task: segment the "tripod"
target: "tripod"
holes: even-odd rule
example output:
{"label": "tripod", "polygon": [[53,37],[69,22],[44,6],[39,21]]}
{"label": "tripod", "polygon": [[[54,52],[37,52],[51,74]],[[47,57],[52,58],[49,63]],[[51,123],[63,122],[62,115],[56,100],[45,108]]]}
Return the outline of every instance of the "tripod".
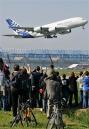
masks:
{"label": "tripod", "polygon": [[53,107],[54,105],[53,111],[49,119],[47,124],[46,129],[64,129],[63,115],[63,107],[65,104],[66,100],[64,98],[60,101],[62,102],[58,102],[54,101]]}
{"label": "tripod", "polygon": [[20,122],[23,127],[23,121],[22,123],[23,120],[21,107],[20,102],[20,95],[18,98],[18,103],[17,114],[14,120],[9,123],[11,124],[10,127],[12,127],[19,123]]}
{"label": "tripod", "polygon": [[31,103],[30,100],[27,100],[26,103],[25,102],[22,106],[22,110],[25,123],[26,122],[28,128],[29,124],[30,123],[35,124],[37,127],[37,121],[31,107]]}
{"label": "tripod", "polygon": [[30,123],[37,125],[37,122],[33,112],[31,106],[30,100],[27,100],[26,103],[24,103],[20,104],[20,96],[18,99],[18,109],[17,114],[15,118],[11,123],[11,126],[9,127],[12,127],[19,123],[20,122],[22,126],[24,126],[23,123],[24,122],[26,122],[27,128],[29,126],[29,122]]}

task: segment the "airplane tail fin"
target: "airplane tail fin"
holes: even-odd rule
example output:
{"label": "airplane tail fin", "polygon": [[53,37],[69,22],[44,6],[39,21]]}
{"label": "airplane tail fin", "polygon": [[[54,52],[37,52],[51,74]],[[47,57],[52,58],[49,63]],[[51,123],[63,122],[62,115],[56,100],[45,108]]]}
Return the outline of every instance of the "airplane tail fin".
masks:
{"label": "airplane tail fin", "polygon": [[[8,22],[9,28],[11,28],[13,30],[16,35],[10,35],[10,36],[20,37],[27,38],[33,38],[33,36],[26,31],[23,30],[25,29],[18,29],[18,27],[22,27],[13,20],[8,18],[9,19],[6,19],[7,24]],[[5,35],[5,36],[9,36],[9,35]],[[17,28],[16,29],[16,27],[17,27]]]}
{"label": "airplane tail fin", "polygon": [[20,25],[15,22],[15,21],[10,19],[6,19],[6,21],[10,27],[20,27]]}
{"label": "airplane tail fin", "polygon": [[19,23],[18,25],[14,20],[8,18],[7,20],[6,18],[6,21],[8,24],[10,28],[11,28],[16,32],[18,30],[13,27],[20,27]]}

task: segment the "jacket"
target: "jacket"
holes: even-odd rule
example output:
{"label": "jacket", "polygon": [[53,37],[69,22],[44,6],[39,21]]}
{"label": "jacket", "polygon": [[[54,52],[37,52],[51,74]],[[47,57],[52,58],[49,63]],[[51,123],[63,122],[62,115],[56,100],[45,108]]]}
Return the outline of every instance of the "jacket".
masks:
{"label": "jacket", "polygon": [[48,99],[53,100],[60,100],[61,96],[61,87],[59,82],[51,79],[46,79],[45,81],[46,85],[47,95]]}

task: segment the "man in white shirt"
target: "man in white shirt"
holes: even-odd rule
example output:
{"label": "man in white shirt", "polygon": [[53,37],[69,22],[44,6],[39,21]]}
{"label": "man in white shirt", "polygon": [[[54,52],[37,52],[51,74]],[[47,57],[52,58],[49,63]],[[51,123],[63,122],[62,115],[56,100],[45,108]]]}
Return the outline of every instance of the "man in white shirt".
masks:
{"label": "man in white shirt", "polygon": [[79,77],[77,80],[79,88],[79,92],[80,94],[79,93],[80,97],[80,105],[82,108],[83,104],[83,72],[81,71],[80,70]]}

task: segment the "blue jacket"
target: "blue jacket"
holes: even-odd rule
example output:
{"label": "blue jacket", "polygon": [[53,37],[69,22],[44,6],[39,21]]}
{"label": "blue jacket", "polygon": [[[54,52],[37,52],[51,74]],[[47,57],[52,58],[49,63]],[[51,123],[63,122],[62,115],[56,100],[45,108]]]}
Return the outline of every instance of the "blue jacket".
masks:
{"label": "blue jacket", "polygon": [[89,89],[89,76],[85,76],[83,79],[83,90],[88,91]]}

